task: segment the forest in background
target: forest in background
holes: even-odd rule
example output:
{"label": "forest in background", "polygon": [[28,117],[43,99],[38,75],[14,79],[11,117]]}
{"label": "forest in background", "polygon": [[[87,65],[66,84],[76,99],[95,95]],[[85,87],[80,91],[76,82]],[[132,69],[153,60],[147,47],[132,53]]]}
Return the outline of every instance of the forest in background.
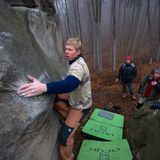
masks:
{"label": "forest in background", "polygon": [[90,67],[96,69],[102,74],[106,66],[109,66],[111,71],[113,72],[117,70],[119,66],[124,60],[125,55],[129,54],[133,56],[134,61],[138,64],[148,64],[157,63],[160,58],[160,0],[95,0],[55,0],[55,7],[57,12],[60,16],[62,28],[63,38],[65,42],[69,37],[80,37],[82,40],[84,48],[84,57],[89,61]]}

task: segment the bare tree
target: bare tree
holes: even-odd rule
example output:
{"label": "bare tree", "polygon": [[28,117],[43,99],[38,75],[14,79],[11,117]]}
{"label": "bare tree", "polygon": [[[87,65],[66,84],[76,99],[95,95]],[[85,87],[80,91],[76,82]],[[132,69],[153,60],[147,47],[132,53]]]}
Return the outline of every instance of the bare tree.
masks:
{"label": "bare tree", "polygon": [[152,57],[151,53],[152,41],[152,36],[151,38],[152,34],[151,25],[151,21],[150,8],[150,0],[147,0],[147,9],[148,23],[148,33],[149,31],[148,38],[148,42],[149,56],[149,66],[152,62]]}
{"label": "bare tree", "polygon": [[76,0],[76,4],[77,16],[77,27],[79,36],[81,39],[82,41],[82,37],[81,24],[80,16],[79,7],[79,2],[80,1]]}
{"label": "bare tree", "polygon": [[92,11],[95,25],[93,26],[94,32],[93,31],[94,36],[93,38],[94,52],[94,60],[95,58],[94,62],[96,63],[97,61],[97,66],[99,71],[102,72],[103,69],[102,64],[103,63],[102,60],[102,50],[101,45],[102,47],[101,42],[101,0],[91,0],[91,1],[93,12]]}
{"label": "bare tree", "polygon": [[66,11],[66,16],[67,20],[68,34],[70,38],[71,36],[71,34],[70,23],[68,11],[68,7],[67,0],[65,0],[65,5],[66,9],[65,7]]}
{"label": "bare tree", "polygon": [[112,11],[111,9],[112,15],[112,46],[111,44],[112,50],[111,48],[112,53],[111,51],[112,57],[112,71],[113,73],[116,69],[116,1],[114,0],[112,0]]}
{"label": "bare tree", "polygon": [[158,23],[159,21],[158,26],[158,51],[157,55],[156,60],[158,63],[160,56],[160,1],[158,1],[159,11],[159,19]]}

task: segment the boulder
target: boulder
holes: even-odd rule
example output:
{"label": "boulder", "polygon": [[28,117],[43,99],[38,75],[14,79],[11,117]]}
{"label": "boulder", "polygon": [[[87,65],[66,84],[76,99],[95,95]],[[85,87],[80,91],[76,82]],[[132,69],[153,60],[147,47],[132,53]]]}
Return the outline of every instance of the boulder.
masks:
{"label": "boulder", "polygon": [[160,114],[159,110],[154,110],[147,108],[146,109],[145,106],[143,108],[135,112],[130,124],[129,131],[129,135],[128,139],[129,139],[135,160],[159,160],[160,158],[159,145],[160,147]]}
{"label": "boulder", "polygon": [[[53,81],[61,78],[64,72],[64,66],[65,62],[63,62],[61,36],[59,29],[57,18],[50,19],[50,31],[47,27],[47,18],[44,22],[41,16],[46,14],[45,13],[39,14],[43,12],[38,9],[34,10],[24,9],[16,10],[9,6],[1,0],[0,3],[0,65],[0,160],[58,160],[57,137],[60,124],[57,115],[53,109],[54,96],[44,95],[31,98],[23,98],[16,94],[17,88],[28,81],[27,75],[31,75],[43,82]],[[32,13],[38,13],[39,21],[38,25],[34,25],[34,21],[30,21],[29,17],[31,18]],[[53,44],[48,44],[48,40],[45,45],[45,38],[49,38],[45,34],[50,34],[47,32],[53,32],[52,36],[49,37]],[[32,29],[33,25],[35,30],[38,26],[37,33]],[[44,37],[40,40],[39,40],[44,32],[45,32]],[[52,49],[52,52],[46,53]]]}
{"label": "boulder", "polygon": [[6,2],[10,5],[13,6],[23,6],[27,7],[32,8],[36,7],[36,4],[34,0],[3,0]]}

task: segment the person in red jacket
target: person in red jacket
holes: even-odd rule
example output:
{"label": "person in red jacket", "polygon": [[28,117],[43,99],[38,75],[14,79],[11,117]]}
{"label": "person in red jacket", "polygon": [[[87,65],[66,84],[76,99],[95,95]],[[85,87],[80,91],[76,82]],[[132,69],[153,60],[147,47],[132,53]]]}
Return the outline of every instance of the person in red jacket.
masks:
{"label": "person in red jacket", "polygon": [[154,101],[160,99],[160,67],[156,68],[155,68],[151,74],[147,75],[143,81],[143,82],[140,83],[139,90],[139,94],[141,94],[141,96],[137,105],[136,108],[139,109],[147,102],[150,101]]}

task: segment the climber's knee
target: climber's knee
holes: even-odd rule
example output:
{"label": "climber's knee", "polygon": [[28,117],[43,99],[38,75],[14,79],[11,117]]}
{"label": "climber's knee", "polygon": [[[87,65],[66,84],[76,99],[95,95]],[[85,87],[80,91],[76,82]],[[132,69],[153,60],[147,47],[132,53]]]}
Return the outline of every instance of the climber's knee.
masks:
{"label": "climber's knee", "polygon": [[72,128],[68,126],[64,123],[62,126],[62,128],[60,130],[59,137],[59,141],[60,145],[65,146],[66,146],[67,142],[67,140],[72,132],[74,128]]}

